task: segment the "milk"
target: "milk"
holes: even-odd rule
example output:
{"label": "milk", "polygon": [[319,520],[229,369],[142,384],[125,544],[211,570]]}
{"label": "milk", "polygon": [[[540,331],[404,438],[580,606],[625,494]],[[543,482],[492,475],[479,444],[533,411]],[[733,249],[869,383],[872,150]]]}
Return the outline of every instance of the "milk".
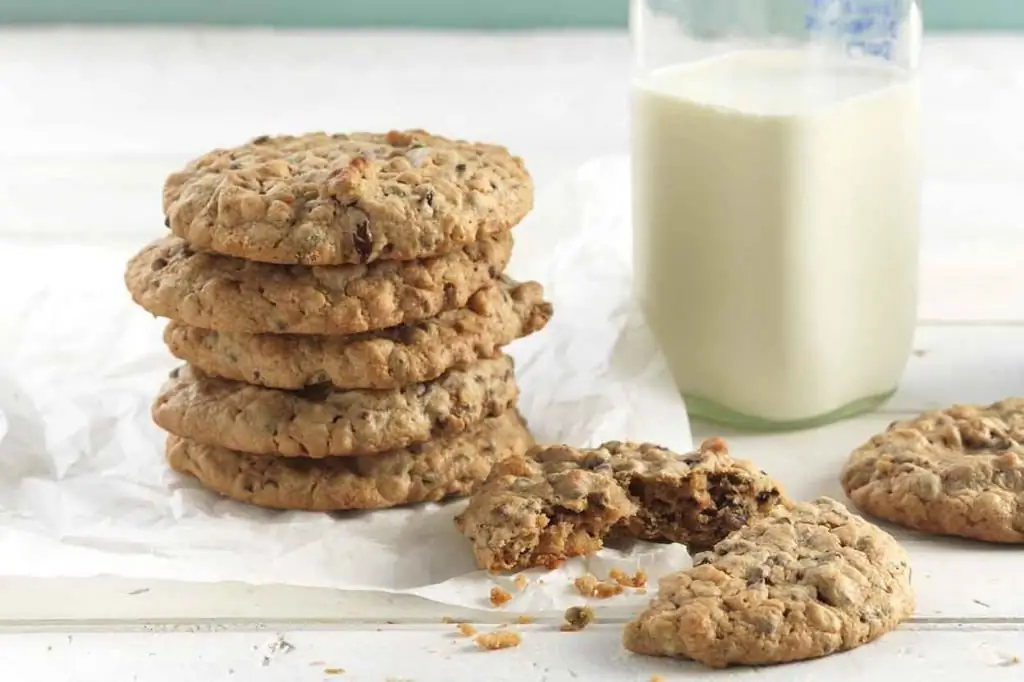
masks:
{"label": "milk", "polygon": [[916,318],[920,176],[917,83],[885,68],[844,65],[822,70],[820,56],[794,51],[740,52],[696,64],[656,71],[634,83],[634,256],[638,299],[663,348],[679,388],[695,415],[746,426],[793,427],[822,423],[874,407],[895,390],[911,350]]}

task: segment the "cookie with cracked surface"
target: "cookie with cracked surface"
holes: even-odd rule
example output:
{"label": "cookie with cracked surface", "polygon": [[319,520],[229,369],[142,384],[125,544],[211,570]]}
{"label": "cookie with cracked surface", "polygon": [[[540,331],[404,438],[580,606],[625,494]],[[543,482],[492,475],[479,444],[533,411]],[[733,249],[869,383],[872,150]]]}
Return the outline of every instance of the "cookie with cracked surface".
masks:
{"label": "cookie with cracked surface", "polygon": [[544,300],[542,286],[535,282],[517,283],[504,277],[494,285],[475,293],[464,307],[418,322],[359,335],[337,336],[254,334],[219,332],[171,322],[165,330],[164,339],[173,354],[209,375],[274,388],[299,389],[316,384],[328,384],[341,389],[389,389],[432,380],[454,367],[497,356],[505,344],[543,329],[552,315],[552,305]]}
{"label": "cookie with cracked surface", "polygon": [[852,453],[841,474],[841,483],[850,500],[865,513],[916,530],[1000,543],[1024,543],[1024,399],[1012,398],[986,406],[959,405],[945,410],[928,412],[910,420],[896,422]]}
{"label": "cookie with cracked surface", "polygon": [[424,502],[436,502],[469,494],[485,479],[493,464],[507,457],[524,453],[534,443],[524,421],[514,409],[474,425],[462,433],[376,455],[314,459],[281,458],[244,453],[199,443],[172,435],[168,437],[166,455],[172,469],[197,479],[203,487],[238,501],[275,509],[330,511],[379,509]]}
{"label": "cookie with cracked surface", "polygon": [[824,497],[814,502],[775,506],[767,516],[756,519],[715,545],[714,550],[697,555],[692,568],[663,577],[651,605],[624,628],[623,645],[634,653],[690,659],[719,669],[733,665],[768,665],[814,658],[858,647],[889,632],[912,615],[915,603],[907,554],[894,538],[879,528],[851,514],[842,504]]}
{"label": "cookie with cracked surface", "polygon": [[693,453],[678,454],[650,443],[609,442],[595,449],[578,449],[562,445],[535,449],[527,457],[509,459],[495,469],[486,483],[456,519],[457,528],[471,541],[478,567],[494,571],[514,570],[537,566],[554,568],[570,557],[591,554],[601,548],[606,537],[613,533],[656,542],[681,542],[693,550],[704,549],[785,499],[777,483],[749,463],[730,458],[724,440],[708,439]]}
{"label": "cookie with cracked surface", "polygon": [[509,261],[512,245],[511,233],[505,232],[485,237],[448,254],[421,261],[383,261],[367,265],[319,266],[287,266],[253,262],[193,250],[185,241],[172,236],[153,242],[130,260],[124,278],[135,302],[154,315],[165,317],[196,327],[228,332],[314,334],[352,334],[385,328],[433,317],[444,311],[464,307],[473,293],[494,283]]}
{"label": "cookie with cracked surface", "polygon": [[363,390],[339,391],[319,385],[295,393],[209,377],[187,366],[177,370],[159,393],[152,410],[154,421],[166,431],[198,442],[256,454],[317,458],[378,453],[464,431],[474,423],[499,415],[515,405],[518,394],[511,357],[503,356],[452,370],[436,380],[386,391]]}
{"label": "cookie with cracked surface", "polygon": [[163,192],[163,207],[170,229],[198,249],[257,261],[286,264],[328,265],[368,263],[379,260],[412,260],[437,256],[518,224],[532,207],[534,186],[521,160],[500,146],[447,139],[418,130],[377,133],[335,134],[313,133],[296,136],[263,136],[239,147],[210,151],[167,178]]}

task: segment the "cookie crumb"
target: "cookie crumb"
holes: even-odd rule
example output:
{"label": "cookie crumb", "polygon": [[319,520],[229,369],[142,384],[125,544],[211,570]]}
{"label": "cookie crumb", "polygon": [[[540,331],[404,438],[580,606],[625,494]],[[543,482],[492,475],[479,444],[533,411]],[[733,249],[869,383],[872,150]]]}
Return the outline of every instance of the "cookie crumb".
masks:
{"label": "cookie crumb", "polygon": [[519,573],[514,579],[514,584],[517,590],[520,591],[524,590],[528,586],[528,581],[525,575]]}
{"label": "cookie crumb", "polygon": [[1000,664],[1003,667],[1008,667],[1018,665],[1022,662],[1019,656],[1012,656],[1011,658],[1007,659]]}
{"label": "cookie crumb", "polygon": [[578,593],[583,596],[593,596],[594,593],[598,584],[597,578],[592,575],[588,574],[575,579],[574,585]]}
{"label": "cookie crumb", "polygon": [[507,631],[499,631],[478,635],[475,639],[476,644],[481,648],[487,650],[497,650],[518,647],[521,643],[521,637],[518,632]]}
{"label": "cookie crumb", "polygon": [[471,637],[477,634],[476,628],[469,623],[463,622],[458,624],[458,629],[461,634],[466,637]]}
{"label": "cookie crumb", "polygon": [[345,670],[341,668],[333,667],[327,667],[329,668],[324,668],[323,672],[325,675],[332,676],[344,674]]}
{"label": "cookie crumb", "polygon": [[524,625],[531,624],[534,622],[534,618],[530,616],[526,615],[521,615],[517,617],[517,623]]}
{"label": "cookie crumb", "polygon": [[561,630],[565,632],[578,631],[583,629],[592,623],[595,618],[595,614],[592,608],[588,606],[574,606],[567,609],[564,614],[565,624],[562,625]]}
{"label": "cookie crumb", "polygon": [[444,616],[440,621],[444,624],[451,624],[455,622],[453,618],[448,616]]}
{"label": "cookie crumb", "polygon": [[624,587],[641,588],[646,586],[648,577],[644,571],[638,569],[635,574],[630,575],[618,569],[612,569],[607,577],[611,580]]}
{"label": "cookie crumb", "polygon": [[666,682],[664,678],[662,676],[658,675],[652,675],[650,679],[650,682]]}
{"label": "cookie crumb", "polygon": [[490,601],[493,606],[500,607],[507,603],[511,600],[512,596],[509,592],[500,587],[496,586],[490,590]]}

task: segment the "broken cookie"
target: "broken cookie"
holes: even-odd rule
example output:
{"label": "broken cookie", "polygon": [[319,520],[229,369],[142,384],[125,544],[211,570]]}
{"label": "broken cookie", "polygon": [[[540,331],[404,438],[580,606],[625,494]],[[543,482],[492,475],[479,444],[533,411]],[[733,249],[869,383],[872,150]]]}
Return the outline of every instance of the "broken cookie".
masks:
{"label": "broken cookie", "polygon": [[457,528],[471,540],[478,567],[495,571],[510,570],[535,566],[554,568],[570,557],[591,554],[601,548],[606,537],[613,533],[656,542],[681,542],[697,552],[710,546],[754,517],[763,515],[783,497],[776,482],[747,462],[732,460],[722,439],[708,439],[694,452],[681,455],[651,444],[609,442],[593,450],[558,446],[534,449],[527,456],[510,458],[496,467],[483,487],[456,520]]}

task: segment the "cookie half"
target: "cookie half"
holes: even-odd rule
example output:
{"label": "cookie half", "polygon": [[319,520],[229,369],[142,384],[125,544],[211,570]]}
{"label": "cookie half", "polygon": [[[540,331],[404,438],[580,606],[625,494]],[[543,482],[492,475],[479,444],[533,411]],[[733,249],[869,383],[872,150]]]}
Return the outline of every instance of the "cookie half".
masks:
{"label": "cookie half", "polygon": [[526,451],[533,443],[525,422],[514,409],[502,415],[484,420],[459,434],[402,449],[370,456],[317,459],[278,458],[244,453],[199,443],[172,435],[168,437],[166,455],[172,469],[194,477],[207,489],[236,500],[268,508],[297,510],[330,511],[379,509],[422,502],[434,502],[471,493],[485,479],[494,463]]}
{"label": "cookie half", "polygon": [[124,278],[135,302],[152,314],[202,328],[228,332],[314,334],[352,334],[389,327],[432,317],[446,310],[464,307],[473,293],[492,284],[504,270],[511,255],[512,237],[507,231],[483,238],[440,257],[419,261],[384,261],[368,265],[328,266],[317,267],[273,265],[195,251],[185,241],[172,236],[151,243],[129,261]]}
{"label": "cookie half", "polygon": [[527,457],[509,459],[494,469],[490,478],[454,522],[471,543],[478,567],[494,571],[523,569],[535,566],[554,568],[570,557],[591,554],[602,547],[604,539],[613,532],[648,541],[684,543],[693,551],[705,549],[757,516],[763,515],[784,498],[778,484],[747,461],[732,460],[722,439],[709,439],[692,453],[678,454],[652,444],[609,442],[595,449],[578,449],[562,445],[535,449]]}
{"label": "cookie half", "polygon": [[171,322],[165,330],[164,339],[173,354],[209,375],[274,388],[299,389],[316,384],[328,384],[340,389],[391,389],[435,379],[453,367],[497,356],[506,344],[544,328],[552,314],[552,305],[543,299],[543,288],[536,282],[517,283],[504,277],[494,285],[473,294],[465,307],[418,322],[360,335],[336,336],[253,334],[218,332]]}
{"label": "cookie half", "polygon": [[635,653],[691,659],[717,669],[735,665],[767,665],[814,658],[858,647],[889,632],[914,613],[914,597],[907,553],[889,534],[855,516],[835,500],[821,498],[814,502],[775,506],[767,516],[756,519],[717,544],[712,551],[696,555],[693,568],[661,578],[657,598],[624,630],[623,645]]}
{"label": "cookie half", "polygon": [[1013,398],[985,406],[955,406],[946,410],[925,413],[914,419],[895,423],[852,453],[841,474],[841,483],[847,495],[858,508],[869,514],[912,529],[999,543],[1024,543],[1024,399]]}
{"label": "cookie half", "polygon": [[187,366],[177,370],[159,393],[152,410],[155,423],[169,432],[202,443],[257,454],[316,458],[379,453],[463,431],[481,420],[501,414],[514,406],[518,395],[512,359],[505,355],[451,370],[434,381],[387,391],[338,391],[319,385],[296,393],[209,377]]}
{"label": "cookie half", "polygon": [[260,137],[240,147],[214,150],[188,163],[186,168],[167,177],[163,192],[163,205],[170,229],[198,249],[264,262],[315,265],[357,264],[383,260],[411,260],[436,256],[517,224],[532,207],[534,186],[521,160],[502,147],[448,139],[416,130],[406,132],[337,134],[314,133],[297,136]]}

